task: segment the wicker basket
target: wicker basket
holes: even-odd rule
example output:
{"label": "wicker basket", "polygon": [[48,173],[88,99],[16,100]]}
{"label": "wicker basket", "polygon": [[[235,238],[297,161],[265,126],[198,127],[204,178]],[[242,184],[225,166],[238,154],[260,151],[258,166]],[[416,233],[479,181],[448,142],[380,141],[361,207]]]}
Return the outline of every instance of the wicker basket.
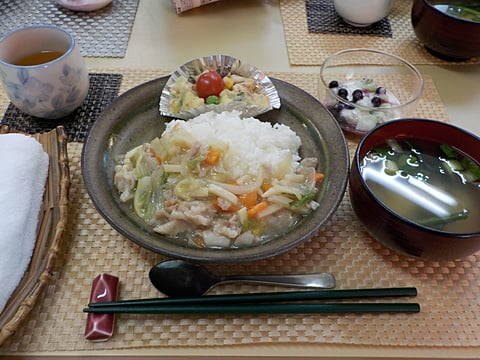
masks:
{"label": "wicker basket", "polygon": [[[67,148],[67,137],[64,130],[61,126],[49,132],[31,135],[43,145],[44,149],[49,155],[49,170],[39,221],[35,246],[28,269],[0,315],[0,347],[9,336],[14,333],[22,321],[32,309],[44,288],[48,285],[51,279],[53,267],[66,226],[68,209],[68,194],[70,183]],[[0,134],[18,132],[4,125],[0,129]]]}

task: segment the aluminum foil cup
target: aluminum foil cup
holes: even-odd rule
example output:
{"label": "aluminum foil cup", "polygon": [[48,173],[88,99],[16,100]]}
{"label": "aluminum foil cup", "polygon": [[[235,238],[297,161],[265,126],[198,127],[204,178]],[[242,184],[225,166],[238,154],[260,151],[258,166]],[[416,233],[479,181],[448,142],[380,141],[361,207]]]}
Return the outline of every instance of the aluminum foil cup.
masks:
{"label": "aluminum foil cup", "polygon": [[[225,55],[212,55],[206,57],[198,58],[186,63],[173,72],[166,84],[162,92],[160,100],[159,108],[161,115],[184,119],[191,119],[203,113],[211,111],[219,112],[236,110],[240,112],[242,117],[252,117],[266,112],[274,108],[280,108],[281,104],[277,91],[271,80],[260,70],[233,57]],[[216,70],[223,76],[231,74],[254,79],[256,81],[259,93],[267,96],[269,100],[269,106],[261,106],[251,105],[241,101],[234,101],[223,104],[205,104],[201,106],[186,110],[182,110],[177,113],[172,113],[170,109],[170,105],[173,98],[172,87],[181,76],[188,80],[191,77],[197,78],[202,72],[212,69]]]}

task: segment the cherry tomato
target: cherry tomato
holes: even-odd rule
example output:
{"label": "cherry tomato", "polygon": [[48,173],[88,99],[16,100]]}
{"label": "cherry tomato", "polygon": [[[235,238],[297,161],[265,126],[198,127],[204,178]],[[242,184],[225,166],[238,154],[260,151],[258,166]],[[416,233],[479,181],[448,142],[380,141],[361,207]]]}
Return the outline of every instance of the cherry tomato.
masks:
{"label": "cherry tomato", "polygon": [[208,70],[210,71],[204,73],[199,76],[196,82],[196,91],[198,96],[205,99],[212,95],[219,97],[220,93],[224,88],[223,78],[219,75],[217,71],[213,70]]}

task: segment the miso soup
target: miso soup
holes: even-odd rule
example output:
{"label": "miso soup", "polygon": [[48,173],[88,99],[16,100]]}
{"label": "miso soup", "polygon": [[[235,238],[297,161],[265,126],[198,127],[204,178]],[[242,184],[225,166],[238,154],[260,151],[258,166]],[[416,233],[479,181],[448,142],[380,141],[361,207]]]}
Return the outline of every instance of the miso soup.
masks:
{"label": "miso soup", "polygon": [[467,6],[467,2],[463,5],[445,2],[446,3],[440,3],[433,5],[437,9],[449,15],[457,17],[462,19],[476,22],[480,22],[480,4],[474,4],[473,1],[470,1]]}
{"label": "miso soup", "polygon": [[370,189],[382,203],[398,214],[415,222],[422,225],[447,232],[458,233],[480,232],[480,165],[470,158],[453,148],[445,144],[441,144],[413,139],[403,138],[401,139],[391,139],[369,151],[363,159],[361,170],[362,177]]}

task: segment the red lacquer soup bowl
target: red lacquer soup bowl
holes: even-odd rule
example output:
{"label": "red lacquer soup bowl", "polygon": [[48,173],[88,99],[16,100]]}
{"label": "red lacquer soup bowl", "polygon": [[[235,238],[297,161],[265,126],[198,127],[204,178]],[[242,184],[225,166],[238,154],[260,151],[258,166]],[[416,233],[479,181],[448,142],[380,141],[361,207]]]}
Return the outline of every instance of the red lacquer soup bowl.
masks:
{"label": "red lacquer soup bowl", "polygon": [[[394,159],[392,153],[382,155],[382,148],[387,144],[415,144],[427,144],[453,150],[457,160],[440,156],[434,159],[445,160],[441,163],[447,170],[451,164],[464,163],[463,159],[467,157],[472,164],[473,172],[478,174],[480,159],[480,138],[458,127],[437,121],[424,119],[402,119],[382,124],[365,135],[357,147],[349,176],[351,204],[355,213],[371,236],[387,247],[397,252],[421,259],[440,260],[451,260],[465,257],[480,250],[480,180],[471,174],[470,170],[452,170],[453,176],[466,176],[468,187],[467,205],[461,196],[455,199],[453,187],[449,186],[445,189],[431,185],[428,180],[435,175],[425,175],[415,169],[416,166],[422,166],[427,162],[421,153],[415,153],[420,146],[415,145],[415,150],[407,150],[404,154],[400,148],[397,152],[411,161],[411,166],[415,171],[409,173],[393,160],[383,163],[384,167],[377,167],[378,173],[366,167],[367,159]],[[424,221],[410,216],[410,212],[427,209],[431,210],[430,206],[435,206],[434,215],[453,205],[466,207],[456,218],[442,218],[442,225]],[[450,176],[443,168],[436,167],[444,176]],[[415,184],[413,190],[406,187],[406,182]],[[375,183],[370,179],[377,179]]]}

